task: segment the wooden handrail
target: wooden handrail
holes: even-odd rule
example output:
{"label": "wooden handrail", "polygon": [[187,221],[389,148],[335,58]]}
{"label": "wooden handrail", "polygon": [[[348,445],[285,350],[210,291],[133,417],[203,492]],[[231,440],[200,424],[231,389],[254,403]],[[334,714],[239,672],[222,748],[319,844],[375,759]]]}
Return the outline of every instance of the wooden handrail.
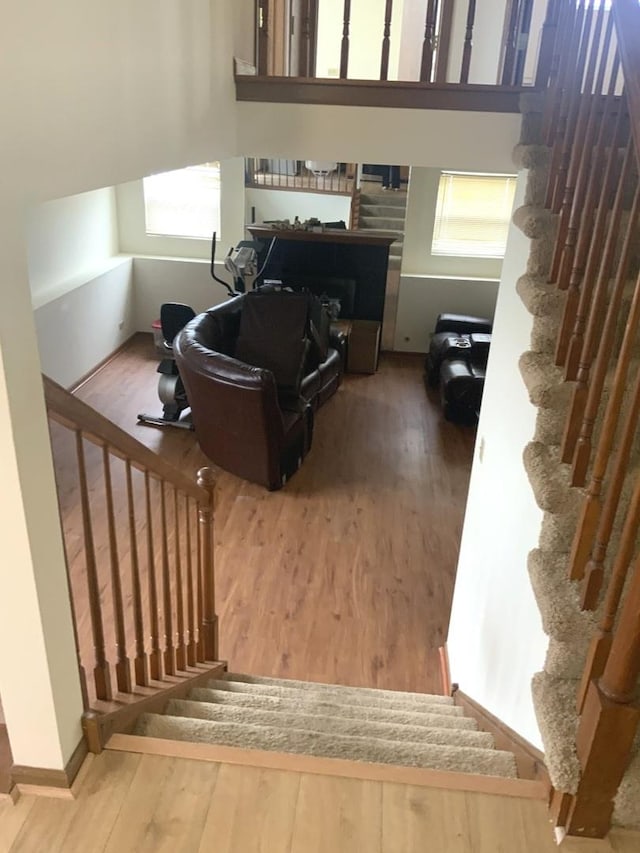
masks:
{"label": "wooden handrail", "polygon": [[208,500],[208,494],[181,472],[98,412],[49,378],[43,375],[44,394],[48,413],[53,420],[72,429],[79,429],[86,438],[101,446],[108,445],[114,454],[125,461],[130,460],[133,467],[143,472],[147,469],[154,478],[165,480],[200,502]]}

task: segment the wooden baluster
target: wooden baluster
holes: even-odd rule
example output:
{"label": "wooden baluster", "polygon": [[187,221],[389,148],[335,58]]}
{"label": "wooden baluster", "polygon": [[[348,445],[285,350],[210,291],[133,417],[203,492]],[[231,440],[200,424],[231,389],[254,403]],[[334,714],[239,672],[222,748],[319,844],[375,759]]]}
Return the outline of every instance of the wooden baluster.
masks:
{"label": "wooden baluster", "polygon": [[258,16],[258,74],[262,76],[268,76],[269,34],[269,0],[259,0],[257,12]]}
{"label": "wooden baluster", "polygon": [[203,555],[202,534],[198,510],[198,518],[196,528],[196,550],[197,562],[196,585],[196,622],[198,630],[197,652],[198,662],[202,662],[206,661],[203,625],[204,619],[204,584],[203,580],[204,574],[202,559]]}
{"label": "wooden baluster", "polygon": [[[604,569],[604,561],[611,536],[625,477],[629,467],[629,457],[640,413],[640,374],[638,374],[622,429],[621,439],[615,457],[613,470],[602,509],[599,514],[598,500],[604,473],[591,486],[587,500],[593,505],[586,508],[576,534],[587,524],[583,517],[589,513],[588,519],[592,524],[594,516],[598,524],[592,554],[584,570],[588,579],[592,574],[595,580],[587,580],[590,585],[596,584]],[[610,416],[611,399],[607,407],[601,439],[602,446],[611,448],[619,411]],[[572,576],[575,581],[581,579],[581,570],[586,543],[580,544],[574,540],[574,550],[571,561]],[[622,389],[619,397],[616,393],[620,371],[626,377],[621,351],[618,362],[612,395],[618,397],[618,406],[622,401],[622,395],[626,389]],[[634,320],[634,339],[638,319],[635,312],[640,313],[638,303],[640,299],[636,290],[632,311],[634,315],[629,321]],[[607,468],[606,460],[600,460],[597,456],[594,465],[594,473],[599,474]],[[594,492],[597,498],[594,503],[593,496]]]}
{"label": "wooden baluster", "polygon": [[[620,307],[629,270],[640,217],[640,185],[637,186],[612,295],[608,308],[593,377],[588,389],[588,396],[583,413],[581,401],[573,403],[570,417],[582,417],[582,423],[573,458],[572,485],[580,486],[584,485],[592,447],[591,442],[593,429],[600,404],[615,334]],[[587,380],[579,370],[578,377],[578,384],[574,393],[576,397],[582,384]],[[618,363],[625,357],[624,342],[619,355]],[[632,321],[633,313],[632,309],[628,322]]]}
{"label": "wooden baluster", "polygon": [[515,62],[512,85],[517,86],[522,86],[525,65],[530,36],[530,31],[533,9],[533,0],[523,0],[517,38],[517,47],[515,57]]}
{"label": "wooden baluster", "polygon": [[[77,614],[69,572],[69,564],[66,538],[63,534],[63,548],[66,570],[67,588],[71,608],[73,632],[79,673],[80,677],[80,687],[84,710],[88,712],[90,705],[86,672],[81,658],[78,632],[78,623]],[[58,506],[61,517],[60,504],[58,501]]]}
{"label": "wooden baluster", "polygon": [[162,680],[164,675],[164,664],[163,655],[160,643],[159,609],[155,562],[154,534],[151,495],[151,484],[149,470],[144,471],[147,555],[149,614],[150,632],[151,636],[149,662],[151,679]]}
{"label": "wooden baluster", "polygon": [[476,7],[476,0],[468,0],[468,6],[465,36],[463,51],[462,64],[460,79],[460,83],[468,83],[473,43],[473,31]]}
{"label": "wooden baluster", "polygon": [[135,634],[136,656],[134,660],[134,668],[136,684],[147,687],[150,678],[148,658],[145,651],[144,640],[144,629],[140,569],[139,565],[135,507],[131,461],[126,459],[126,480],[130,544],[131,564],[132,600]]}
{"label": "wooden baluster", "polygon": [[438,9],[438,0],[428,0],[425,24],[425,30],[421,62],[420,76],[419,78],[421,82],[431,82],[435,44],[435,32]]}
{"label": "wooden baluster", "polygon": [[195,666],[197,663],[197,651],[195,605],[194,592],[193,555],[193,548],[191,528],[192,526],[192,515],[191,511],[192,505],[190,498],[185,494],[185,527],[186,549],[187,593],[187,611],[188,631],[189,641],[187,647],[187,662],[189,666]]}
{"label": "wooden baluster", "polygon": [[559,70],[559,44],[557,39],[562,19],[561,0],[548,0],[545,18],[543,26],[534,87],[544,90],[551,87],[555,95],[555,86],[553,85]]}
{"label": "wooden baluster", "polygon": [[202,629],[205,659],[211,661],[218,660],[218,631],[215,601],[214,548],[214,539],[213,530],[216,480],[213,471],[209,468],[203,468],[198,471],[197,480],[198,486],[207,491],[209,498],[208,503],[199,503],[199,516],[201,559],[201,564],[203,580],[203,606]]}
{"label": "wooden baluster", "polygon": [[454,0],[442,0],[439,25],[439,29],[435,36],[436,46],[436,56],[435,79],[435,83],[443,83],[447,82],[447,76],[452,27],[453,25]]}
{"label": "wooden baluster", "polygon": [[[563,135],[560,144],[560,153],[553,198],[551,208],[555,214],[561,212],[564,196],[571,155],[576,143],[576,128],[580,106],[582,102],[582,79],[584,72],[591,33],[591,26],[593,19],[593,8],[588,5],[583,10],[582,16],[578,15],[577,40],[578,53],[574,63],[571,59],[567,84],[566,118],[563,124]],[[556,255],[553,260],[551,281],[556,281],[558,276],[560,258]],[[561,235],[564,242],[565,233]]]}
{"label": "wooden baluster", "polygon": [[176,603],[177,618],[176,623],[177,633],[176,656],[176,665],[179,670],[186,670],[186,646],[184,640],[185,625],[184,620],[184,596],[180,528],[179,505],[177,488],[173,487],[173,494],[174,525],[175,567]]}
{"label": "wooden baluster", "polygon": [[[602,183],[595,222],[589,232],[590,244],[584,269],[576,268],[572,273],[569,293],[573,295],[573,301],[577,306],[572,325],[570,316],[564,321],[560,335],[564,344],[566,356],[565,378],[572,381],[576,378],[581,355],[584,331],[589,312],[594,310],[597,298],[600,314],[594,319],[598,324],[598,334],[602,324],[602,300],[608,289],[622,212],[626,182],[630,175],[632,152],[626,154],[622,178],[619,182],[613,208],[611,208],[611,196],[615,188],[615,174],[618,164],[618,150],[612,146]],[[603,252],[608,223],[613,230],[607,251]],[[574,446],[572,443],[565,461],[571,462]],[[600,295],[596,291],[596,286],[601,282]],[[586,360],[593,353],[585,353]]]}
{"label": "wooden baluster", "polygon": [[581,767],[581,777],[565,827],[569,833],[603,838],[610,827],[613,810],[613,801],[631,757],[632,749],[640,721],[640,707],[633,701],[640,671],[640,560],[636,560],[603,673],[599,681],[590,683],[584,703],[576,739],[576,747]]}
{"label": "wooden baluster", "polygon": [[[566,172],[563,177],[562,164],[557,179],[563,182],[563,187],[557,237],[552,264],[552,280],[557,281],[560,289],[567,289],[573,262],[576,238],[583,211],[583,204],[592,162],[593,136],[596,128],[595,117],[592,109],[594,101],[592,91],[599,49],[604,12],[604,4],[598,13],[583,86],[574,99],[575,111],[575,129],[573,137],[566,140],[562,163],[566,164]],[[607,60],[601,60],[600,69],[603,78]],[[585,137],[588,129],[591,133],[591,138]]]}
{"label": "wooden baluster", "polygon": [[[603,506],[601,498],[602,485],[609,463],[623,399],[627,392],[627,375],[640,324],[640,277],[636,287],[625,330],[623,341],[617,361],[612,390],[608,400],[592,471],[590,484],[573,541],[570,563],[570,577],[575,580],[582,579],[587,568],[594,538],[601,539],[611,527],[617,508],[617,501],[627,465],[627,461],[624,446],[618,448],[615,474],[607,495],[607,518],[603,519]],[[640,412],[640,380],[636,384],[633,404]],[[595,548],[595,552],[602,560],[606,545]],[[630,445],[632,436],[626,426],[622,431]],[[626,423],[635,416],[630,411]],[[615,499],[615,505],[608,506]]]}
{"label": "wooden baluster", "polygon": [[[599,230],[596,225],[593,243],[589,253],[584,283],[569,349],[566,374],[568,379],[578,379],[563,439],[562,452],[563,461],[570,463],[573,459],[588,393],[590,369],[598,348],[606,344],[602,336],[610,282],[612,276],[616,250],[620,236],[620,227],[627,184],[631,176],[631,167],[633,160],[632,144],[627,149],[622,172],[618,184],[613,210],[609,218],[608,231],[603,251],[599,236]],[[602,254],[595,288],[588,284],[595,275],[599,254]],[[583,331],[588,313],[588,324],[583,338]],[[613,341],[613,328],[609,337],[610,346]]]}
{"label": "wooden baluster", "polygon": [[556,187],[562,154],[563,139],[567,129],[567,123],[572,93],[570,86],[574,65],[577,60],[584,14],[584,4],[580,3],[577,7],[568,6],[565,15],[565,25],[559,35],[559,69],[555,92],[545,112],[544,125],[544,136],[551,151],[549,179],[545,201],[545,207],[551,210],[556,193]]}
{"label": "wooden baluster", "polygon": [[501,80],[501,85],[506,86],[512,85],[513,77],[513,72],[515,63],[518,22],[520,11],[520,0],[511,0],[510,10],[506,28],[505,47]]}
{"label": "wooden baluster", "polygon": [[166,504],[165,484],[162,480],[159,484],[160,488],[161,520],[161,558],[163,585],[163,610],[165,639],[164,662],[165,672],[170,675],[175,675],[177,666],[175,645],[174,644],[175,639],[173,627],[173,608],[171,590],[171,583],[168,540],[167,509]]}
{"label": "wooden baluster", "polygon": [[98,577],[86,469],[82,432],[78,428],[75,432],[83,530],[88,594],[95,662],[93,674],[97,698],[101,700],[111,700],[113,695],[112,691],[110,669],[106,656],[99,581]]}
{"label": "wooden baluster", "polygon": [[340,67],[340,79],[346,79],[348,75],[349,45],[350,12],[351,6],[351,0],[344,0],[343,15],[343,30],[341,46]]}
{"label": "wooden baluster", "polygon": [[381,57],[380,80],[388,80],[388,71],[390,47],[390,31],[391,25],[393,0],[386,0],[384,25]]}
{"label": "wooden baluster", "polygon": [[[569,346],[576,320],[581,294],[582,282],[586,280],[588,285],[593,281],[598,256],[594,254],[594,228],[606,226],[606,215],[609,210],[614,189],[615,168],[617,164],[617,147],[623,122],[623,116],[615,95],[616,74],[612,76],[602,115],[599,119],[594,116],[593,123],[600,121],[597,144],[593,147],[593,134],[588,129],[584,164],[581,168],[579,180],[586,183],[586,193],[577,193],[573,201],[569,225],[562,250],[559,249],[562,236],[558,233],[557,251],[561,251],[561,266],[558,278],[558,288],[568,290],[556,348],[556,364],[568,365]],[[575,353],[571,368],[567,368],[566,378],[575,378]],[[611,138],[611,127],[612,122],[615,127]],[[617,74],[618,63],[614,62],[614,68]],[[609,143],[607,156],[607,139]],[[585,182],[585,171],[588,175]]]}
{"label": "wooden baluster", "polygon": [[102,449],[108,531],[112,594],[114,617],[114,625],[117,648],[116,677],[117,687],[120,692],[128,693],[132,692],[131,666],[126,651],[126,633],[124,621],[124,611],[117,540],[110,462],[110,454],[108,445],[104,445]]}

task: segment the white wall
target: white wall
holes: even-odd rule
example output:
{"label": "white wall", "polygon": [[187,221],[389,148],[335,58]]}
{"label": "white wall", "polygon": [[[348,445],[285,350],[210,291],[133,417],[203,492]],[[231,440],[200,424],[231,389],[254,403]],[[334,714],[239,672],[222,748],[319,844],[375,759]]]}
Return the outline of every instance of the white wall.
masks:
{"label": "white wall", "polygon": [[[532,675],[542,668],[547,643],[527,573],[527,554],[536,546],[543,514],[535,503],[522,461],[523,449],[533,436],[536,411],[530,402],[518,368],[518,358],[528,347],[532,321],[515,290],[516,280],[524,271],[531,241],[511,225],[496,309],[494,328],[463,531],[448,640],[452,678],[462,690],[539,748],[541,743],[533,708],[530,684]],[[515,206],[522,203],[526,173],[520,173]]]}
{"label": "white wall", "polygon": [[351,197],[326,193],[313,193],[278,190],[271,191],[262,189],[248,188],[245,192],[245,203],[247,223],[251,223],[251,208],[255,208],[255,222],[289,219],[292,223],[297,215],[302,222],[314,216],[324,222],[344,220],[348,228],[350,216]]}
{"label": "white wall", "polygon": [[491,318],[494,314],[498,289],[498,280],[420,275],[407,275],[403,273],[400,278],[400,284],[394,342],[394,350],[413,352],[428,352],[430,335],[433,331],[438,314],[448,312],[468,314]]}
{"label": "white wall", "polygon": [[511,154],[518,141],[521,117],[513,114],[452,111],[316,105],[239,102],[237,106],[238,130],[238,154],[250,157],[327,160],[340,162],[395,163],[475,171],[507,171],[505,163],[511,164]]}

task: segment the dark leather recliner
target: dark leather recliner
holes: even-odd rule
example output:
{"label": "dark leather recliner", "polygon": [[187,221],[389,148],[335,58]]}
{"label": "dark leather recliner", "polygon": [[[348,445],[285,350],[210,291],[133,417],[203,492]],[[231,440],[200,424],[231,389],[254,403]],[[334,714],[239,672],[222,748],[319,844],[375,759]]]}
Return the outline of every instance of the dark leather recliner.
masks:
{"label": "dark leather recliner", "polygon": [[[248,364],[235,356],[246,299],[253,299],[256,294],[250,293],[232,299],[199,315],[184,328],[174,342],[174,352],[190,405],[197,438],[204,453],[217,465],[243,478],[263,485],[272,490],[280,488],[297,469],[310,447],[314,411],[337,390],[342,377],[341,338],[331,338],[323,359],[316,363],[312,362],[308,347],[298,394],[279,388],[273,370]],[[276,323],[272,335],[280,334]],[[298,298],[303,294],[289,294]]]}

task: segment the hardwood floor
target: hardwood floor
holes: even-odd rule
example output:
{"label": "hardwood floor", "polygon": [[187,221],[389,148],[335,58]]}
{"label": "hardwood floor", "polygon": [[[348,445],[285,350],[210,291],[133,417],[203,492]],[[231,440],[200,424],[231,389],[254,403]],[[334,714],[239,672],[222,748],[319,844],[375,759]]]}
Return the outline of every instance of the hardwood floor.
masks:
{"label": "hardwood floor", "polygon": [[[0,801],[0,853],[169,853],[194,853],[214,850],[219,853],[368,853],[548,853],[557,850],[543,801],[291,772],[173,758],[106,751],[88,759],[77,781],[75,801],[22,796],[16,805]],[[638,850],[639,833],[615,832],[604,842],[569,840],[560,848],[565,853],[630,853]]]}
{"label": "hardwood floor", "polygon": [[[216,512],[216,576],[221,655],[235,671],[394,689],[440,692],[438,648],[446,637],[474,440],[474,430],[446,423],[433,393],[425,389],[420,356],[390,354],[383,356],[377,375],[347,375],[339,392],[317,413],[313,447],[302,468],[281,491],[272,493],[220,471]],[[160,407],[156,394],[156,359],[149,335],[137,335],[123,351],[78,390],[79,396],[189,475],[207,463],[192,432],[141,426],[135,422],[138,411],[158,412]],[[63,517],[78,527],[77,495],[72,485],[69,450],[58,428],[52,430]],[[76,601],[83,649],[91,643],[76,567]]]}

